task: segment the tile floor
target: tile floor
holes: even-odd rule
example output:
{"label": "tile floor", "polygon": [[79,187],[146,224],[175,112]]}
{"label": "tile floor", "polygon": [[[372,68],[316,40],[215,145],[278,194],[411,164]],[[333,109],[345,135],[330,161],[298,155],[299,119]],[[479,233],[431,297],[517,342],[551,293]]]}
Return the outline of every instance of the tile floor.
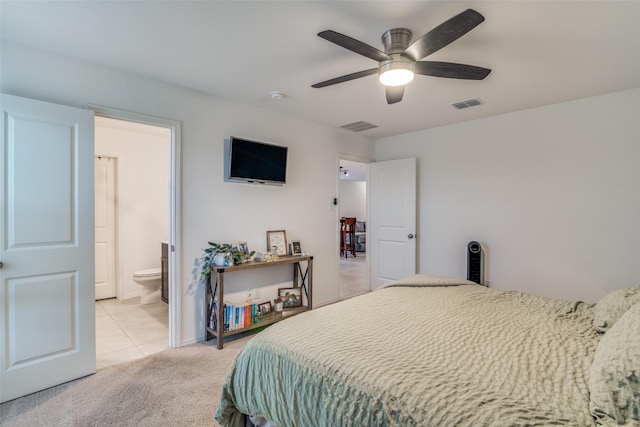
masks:
{"label": "tile floor", "polygon": [[98,369],[144,357],[163,350],[169,347],[168,305],[163,302],[143,305],[139,305],[139,297],[125,300],[110,299],[96,301],[96,364]]}
{"label": "tile floor", "polygon": [[356,252],[357,257],[350,256],[347,258],[341,255],[340,262],[339,284],[340,290],[340,299],[348,298],[368,291],[367,277],[366,270],[367,266],[366,261],[366,252]]}

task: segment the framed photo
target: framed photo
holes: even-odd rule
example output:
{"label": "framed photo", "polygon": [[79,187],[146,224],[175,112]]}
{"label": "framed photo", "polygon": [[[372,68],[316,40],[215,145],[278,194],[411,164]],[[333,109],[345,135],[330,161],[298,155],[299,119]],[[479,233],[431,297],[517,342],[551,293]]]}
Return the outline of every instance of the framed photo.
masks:
{"label": "framed photo", "polygon": [[237,246],[240,251],[246,255],[250,254],[249,253],[248,243],[246,241],[244,242],[238,242]]}
{"label": "framed photo", "polygon": [[271,230],[267,232],[267,251],[274,251],[280,256],[287,256],[287,245],[286,234],[285,230]]}
{"label": "framed photo", "polygon": [[291,244],[291,255],[298,256],[298,255],[302,255],[301,242],[299,241],[292,241]]}
{"label": "framed photo", "polygon": [[278,288],[278,296],[282,299],[283,303],[283,308],[285,309],[287,308],[298,307],[302,305],[301,288],[297,287],[298,288]]}
{"label": "framed photo", "polygon": [[266,302],[264,303],[258,304],[258,309],[263,315],[266,314],[270,313],[272,311],[272,307],[271,302]]}

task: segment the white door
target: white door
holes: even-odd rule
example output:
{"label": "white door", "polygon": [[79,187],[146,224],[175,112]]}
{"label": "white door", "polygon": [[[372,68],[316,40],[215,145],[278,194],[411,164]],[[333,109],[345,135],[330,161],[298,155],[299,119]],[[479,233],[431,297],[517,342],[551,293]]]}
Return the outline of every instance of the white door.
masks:
{"label": "white door", "polygon": [[377,289],[390,282],[416,273],[416,158],[404,159],[370,163],[370,190],[369,237],[372,244],[367,243],[370,260],[372,282],[371,289]]}
{"label": "white door", "polygon": [[115,158],[98,155],[95,159],[95,299],[98,300],[116,297],[115,248]]}
{"label": "white door", "polygon": [[4,262],[0,274],[0,349],[0,401],[6,401],[75,379],[95,372],[94,231],[94,177],[93,173],[94,129],[94,112],[6,95],[1,95],[2,118],[0,128],[2,134],[0,187],[2,227],[0,231],[0,261]]}

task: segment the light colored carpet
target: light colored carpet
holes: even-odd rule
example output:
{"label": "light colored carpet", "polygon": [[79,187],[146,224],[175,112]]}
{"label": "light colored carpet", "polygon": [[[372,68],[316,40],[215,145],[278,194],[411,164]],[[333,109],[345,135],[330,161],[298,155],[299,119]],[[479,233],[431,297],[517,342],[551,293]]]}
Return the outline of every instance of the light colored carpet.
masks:
{"label": "light colored carpet", "polygon": [[213,341],[190,345],[176,349],[169,349],[129,363],[103,368],[93,375],[29,395],[0,405],[0,423],[3,427],[38,426],[217,426],[214,416],[227,370],[236,354],[253,335],[249,335],[240,339],[226,343],[223,350],[216,350]]}

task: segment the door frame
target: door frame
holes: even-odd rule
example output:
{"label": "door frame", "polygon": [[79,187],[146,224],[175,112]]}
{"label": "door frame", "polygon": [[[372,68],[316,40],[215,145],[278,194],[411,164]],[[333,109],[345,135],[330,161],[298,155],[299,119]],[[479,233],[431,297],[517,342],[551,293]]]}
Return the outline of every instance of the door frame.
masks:
{"label": "door frame", "polygon": [[[335,282],[339,284],[340,264],[340,240],[338,237],[340,233],[340,229],[339,206],[341,198],[340,191],[340,162],[343,160],[361,163],[367,165],[367,176],[365,181],[366,185],[366,204],[367,222],[370,215],[370,203],[369,166],[373,161],[372,159],[355,155],[346,154],[338,152],[335,170],[337,171],[336,190],[338,205],[334,206],[335,210],[335,218],[334,223],[336,227],[334,234],[336,240],[335,242],[336,264],[338,275]],[[371,290],[370,257],[366,255],[366,289],[367,291]],[[369,236],[368,226],[365,232],[365,241],[368,242]],[[338,285],[336,301],[340,299],[340,290]]]}
{"label": "door frame", "polygon": [[178,268],[181,255],[179,242],[181,241],[180,220],[180,162],[181,122],[175,120],[92,104],[88,104],[84,107],[91,110],[98,116],[156,126],[170,129],[171,133],[170,174],[169,235],[169,345],[173,348],[180,347],[182,342],[181,331],[181,294],[176,286],[180,272]]}

